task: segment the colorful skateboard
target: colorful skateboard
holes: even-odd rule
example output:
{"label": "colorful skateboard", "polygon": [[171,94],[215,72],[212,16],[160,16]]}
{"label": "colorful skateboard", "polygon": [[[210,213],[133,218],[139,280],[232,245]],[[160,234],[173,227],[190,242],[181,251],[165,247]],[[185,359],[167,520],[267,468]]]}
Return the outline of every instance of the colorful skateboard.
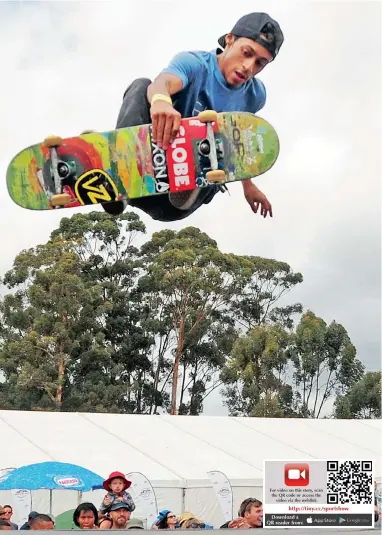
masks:
{"label": "colorful skateboard", "polygon": [[279,139],[273,127],[264,120],[250,113],[218,113],[206,110],[197,117],[182,120],[179,132],[172,145],[165,151],[157,147],[151,136],[151,125],[136,126],[104,132],[92,132],[69,138],[49,137],[41,143],[28,147],[14,157],[7,168],[7,185],[9,193],[14,202],[24,208],[35,210],[78,207],[83,205],[100,204],[125,198],[135,198],[182,191],[206,186],[210,183],[224,183],[252,178],[264,173],[272,167],[279,155]]}

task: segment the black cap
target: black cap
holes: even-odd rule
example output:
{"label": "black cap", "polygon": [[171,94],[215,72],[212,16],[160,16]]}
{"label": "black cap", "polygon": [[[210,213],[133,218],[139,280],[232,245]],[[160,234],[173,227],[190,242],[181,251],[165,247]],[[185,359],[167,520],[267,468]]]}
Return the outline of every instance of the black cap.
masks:
{"label": "black cap", "polygon": [[[284,40],[284,37],[279,24],[266,13],[251,13],[240,18],[230,33],[239,37],[245,37],[256,41],[269,51],[275,59]],[[225,38],[227,34],[226,34],[219,38],[218,42],[221,47],[225,49],[226,43]],[[260,37],[260,34],[264,35],[266,39]]]}

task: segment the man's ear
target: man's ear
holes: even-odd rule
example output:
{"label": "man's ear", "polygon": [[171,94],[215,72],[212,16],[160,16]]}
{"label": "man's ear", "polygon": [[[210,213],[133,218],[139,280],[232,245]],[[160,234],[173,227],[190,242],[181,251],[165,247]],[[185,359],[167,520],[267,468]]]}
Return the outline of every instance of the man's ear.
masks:
{"label": "man's ear", "polygon": [[230,33],[228,34],[227,34],[225,39],[226,43],[227,48],[228,47],[232,46],[235,40],[234,34]]}

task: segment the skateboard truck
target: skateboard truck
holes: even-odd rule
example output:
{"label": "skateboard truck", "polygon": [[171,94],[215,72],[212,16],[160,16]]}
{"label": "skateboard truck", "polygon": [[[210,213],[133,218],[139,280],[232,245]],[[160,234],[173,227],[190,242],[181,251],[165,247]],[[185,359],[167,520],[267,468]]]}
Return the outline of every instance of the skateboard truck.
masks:
{"label": "skateboard truck", "polygon": [[58,207],[67,205],[73,200],[68,193],[62,193],[62,180],[68,178],[75,170],[75,166],[70,162],[65,162],[59,159],[57,151],[57,147],[63,144],[63,140],[58,136],[50,136],[44,139],[44,145],[50,149],[51,162],[51,166],[54,182],[54,187],[55,193],[50,195],[50,200],[53,206]]}
{"label": "skateboard truck", "polygon": [[200,142],[199,149],[200,154],[209,158],[212,170],[206,173],[206,178],[210,183],[221,182],[225,181],[226,176],[224,171],[218,169],[217,147],[215,137],[212,126],[212,122],[217,122],[218,118],[218,114],[213,110],[206,110],[198,114],[198,120],[203,123],[206,123],[207,131],[207,135],[205,139]]}

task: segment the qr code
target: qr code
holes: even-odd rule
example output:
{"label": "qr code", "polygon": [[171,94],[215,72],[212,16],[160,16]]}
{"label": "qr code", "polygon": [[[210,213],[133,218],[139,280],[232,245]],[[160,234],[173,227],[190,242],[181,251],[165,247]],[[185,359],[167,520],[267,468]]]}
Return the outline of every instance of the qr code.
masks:
{"label": "qr code", "polygon": [[327,461],[327,504],[373,504],[373,499],[372,461]]}

